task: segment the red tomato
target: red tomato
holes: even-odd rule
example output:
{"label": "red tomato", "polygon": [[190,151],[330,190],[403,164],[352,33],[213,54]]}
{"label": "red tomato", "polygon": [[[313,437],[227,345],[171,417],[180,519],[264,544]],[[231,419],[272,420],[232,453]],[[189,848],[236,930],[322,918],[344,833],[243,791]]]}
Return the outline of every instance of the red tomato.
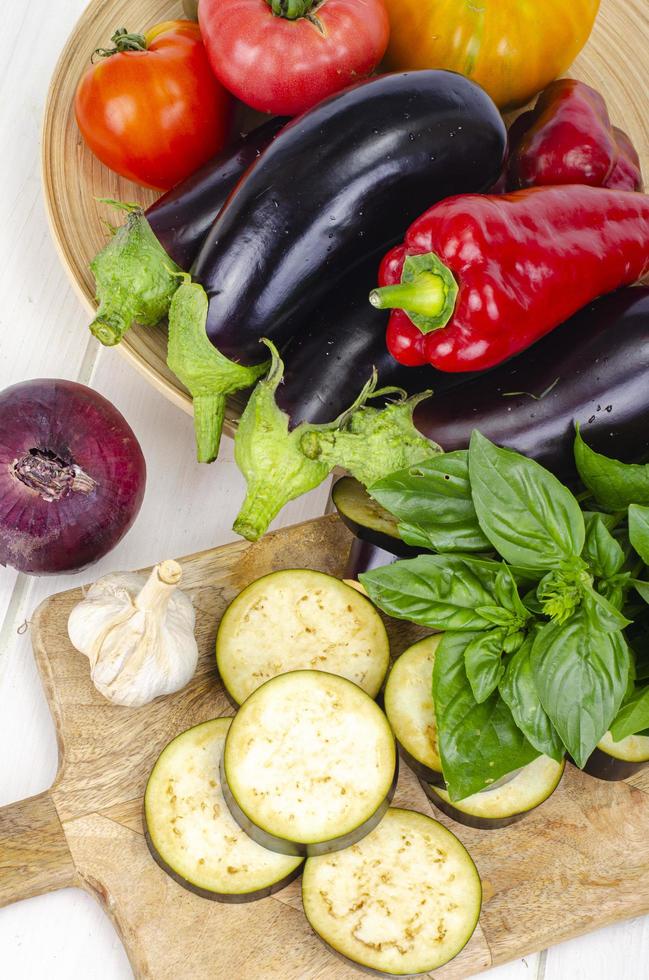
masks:
{"label": "red tomato", "polygon": [[200,0],[198,14],[201,28],[213,71],[223,84],[240,99],[259,111],[283,115],[295,115],[308,109],[323,99],[371,73],[383,57],[389,37],[389,23],[383,0],[221,0]]}
{"label": "red tomato", "polygon": [[212,74],[197,23],[179,20],[160,23],[144,36],[116,32],[112,39],[115,46],[110,52],[98,51],[104,56],[89,68],[79,83],[75,100],[76,118],[83,137],[94,154],[112,170],[142,185],[163,190],[169,189],[194,171],[223,148],[229,136],[231,98]]}

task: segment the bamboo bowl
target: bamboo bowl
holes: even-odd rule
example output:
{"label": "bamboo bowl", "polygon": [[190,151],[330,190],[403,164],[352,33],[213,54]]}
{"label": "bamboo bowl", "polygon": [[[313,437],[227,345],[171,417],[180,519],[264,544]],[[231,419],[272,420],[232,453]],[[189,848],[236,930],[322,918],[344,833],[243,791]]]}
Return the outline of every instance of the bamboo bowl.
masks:
{"label": "bamboo bowl", "polygon": [[[74,117],[73,102],[77,84],[95,48],[107,42],[116,27],[126,25],[132,31],[144,30],[155,23],[183,16],[180,0],[91,0],[62,52],[50,84],[44,118],[42,157],[44,194],[52,233],[65,267],[91,318],[95,311],[93,278],[88,267],[91,259],[106,243],[108,236],[105,221],[114,221],[114,211],[97,199],[106,198],[138,202],[146,209],[157,195],[115,175],[94,158],[83,142]],[[596,87],[606,98],[612,121],[627,131],[641,156],[645,179],[649,180],[649,20],[646,0],[603,0],[592,37],[574,65],[570,74]],[[117,348],[141,371],[150,383],[186,412],[191,413],[191,397],[166,366],[166,329],[134,326]],[[226,414],[226,431],[230,431],[242,412],[243,398],[231,397]]]}

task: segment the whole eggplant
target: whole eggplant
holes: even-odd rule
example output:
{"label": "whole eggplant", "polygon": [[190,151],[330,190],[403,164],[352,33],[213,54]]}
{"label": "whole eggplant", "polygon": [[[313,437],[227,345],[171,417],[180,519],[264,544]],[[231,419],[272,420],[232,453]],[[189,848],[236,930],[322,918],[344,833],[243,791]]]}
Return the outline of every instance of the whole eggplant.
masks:
{"label": "whole eggplant", "polygon": [[373,307],[368,301],[369,292],[375,286],[379,261],[378,257],[371,257],[334,292],[308,322],[307,326],[293,337],[282,352],[285,365],[283,384],[276,391],[276,403],[289,417],[289,428],[293,429],[302,422],[319,424],[331,422],[350,406],[375,369],[378,376],[378,387],[396,386],[413,395],[429,387],[437,394],[464,383],[475,375],[440,372],[430,367],[408,368],[398,363],[387,350],[385,340],[388,314]]}
{"label": "whole eggplant", "polygon": [[282,117],[273,117],[247,134],[243,135],[197,171],[162,196],[148,208],[145,214],[156,237],[171,259],[183,270],[189,270],[209,229],[228,196],[247,169],[262,153],[288,120]]}
{"label": "whole eggplant", "polygon": [[106,346],[117,345],[134,321],[146,326],[154,326],[167,315],[172,298],[182,279],[180,273],[189,269],[213,221],[238,181],[285,124],[286,120],[278,117],[268,121],[233,143],[196,172],[160,198],[145,213],[137,205],[117,205],[127,212],[127,219],[90,264],[95,279],[98,310],[89,330]]}
{"label": "whole eggplant", "polygon": [[572,485],[577,479],[573,453],[575,422],[580,423],[583,438],[593,450],[626,462],[643,462],[649,459],[649,287],[630,287],[616,291],[590,304],[551,334],[520,355],[501,366],[417,406],[413,417],[418,431],[450,451],[468,447],[472,429],[478,429],[492,441],[533,458]]}
{"label": "whole eggplant", "polygon": [[258,340],[264,336],[282,346],[295,331],[302,329],[314,309],[369,254],[388,248],[422,210],[450,194],[484,190],[493,184],[501,170],[506,144],[506,129],[494,104],[481,88],[462,76],[445,71],[428,70],[381,76],[354,86],[330,98],[287,125],[244,176],[215,221],[194,264],[191,274],[209,294],[207,333],[214,346],[227,357],[245,364],[257,364],[263,357]]}

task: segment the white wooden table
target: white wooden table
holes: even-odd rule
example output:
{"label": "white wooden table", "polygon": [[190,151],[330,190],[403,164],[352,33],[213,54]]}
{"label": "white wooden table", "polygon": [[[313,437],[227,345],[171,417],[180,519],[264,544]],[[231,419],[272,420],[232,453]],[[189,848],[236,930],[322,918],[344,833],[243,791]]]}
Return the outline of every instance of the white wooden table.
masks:
{"label": "white wooden table", "polygon": [[[194,462],[191,421],[151,388],[117,352],[102,349],[86,330],[87,315],[70,287],[49,236],[40,187],[39,148],[41,118],[49,78],[61,48],[84,5],[84,0],[34,0],[2,3],[3,28],[0,34],[0,189],[0,389],[27,378],[48,376],[74,379],[96,387],[122,411],[139,437],[148,463],[148,487],[140,517],[124,541],[101,563],[82,575],[34,580],[0,567],[0,806],[37,793],[51,785],[58,760],[53,727],[32,659],[29,636],[22,626],[44,596],[96,578],[108,570],[132,568],[232,540],[231,525],[242,498],[243,482],[233,461],[232,442],[226,438],[218,464],[203,468]],[[133,974],[110,921],[88,895],[78,890],[66,890],[0,910],[0,976],[5,980],[87,980],[126,980]],[[649,977],[649,919],[640,919],[601,931],[482,975],[497,980],[644,980]],[[328,488],[324,486],[286,508],[276,525],[293,523],[323,512]]]}

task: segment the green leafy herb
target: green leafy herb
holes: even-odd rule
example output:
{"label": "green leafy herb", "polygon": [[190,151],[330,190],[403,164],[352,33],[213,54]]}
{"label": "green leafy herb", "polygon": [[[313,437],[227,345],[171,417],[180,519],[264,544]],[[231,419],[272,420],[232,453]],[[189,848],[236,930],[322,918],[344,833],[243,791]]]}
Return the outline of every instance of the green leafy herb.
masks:
{"label": "green leafy herb", "polygon": [[544,572],[555,568],[558,563],[580,555],[585,539],[584,521],[578,504],[573,495],[551,474],[537,463],[517,453],[497,447],[479,433],[473,431],[469,453],[469,468],[473,499],[480,525],[494,547],[507,562],[535,571]]}
{"label": "green leafy herb", "polygon": [[501,627],[476,635],[468,644],[465,651],[465,665],[467,677],[471,686],[473,694],[477,703],[481,704],[496,690],[502,678],[505,668],[503,661],[504,644],[507,633],[505,628]]}
{"label": "green leafy herb", "polygon": [[629,536],[631,544],[646,566],[649,565],[649,507],[636,504],[631,504],[628,509],[628,514]]}
{"label": "green leafy herb", "polygon": [[498,605],[495,594],[496,577],[501,566],[495,562],[485,562],[453,555],[423,555],[416,558],[397,562],[362,574],[360,580],[374,603],[394,618],[408,620],[433,629],[448,630],[489,630],[494,621],[479,612],[480,606],[488,610]]}
{"label": "green leafy herb", "polygon": [[649,685],[636,688],[620,710],[610,729],[615,741],[620,741],[626,737],[644,732],[649,726]]}
{"label": "green leafy herb", "polygon": [[559,762],[565,756],[565,750],[561,741],[541,703],[534,680],[531,659],[533,636],[529,636],[509,660],[499,687],[500,694],[511,711],[517,725],[535,749]]}
{"label": "green leafy herb", "polygon": [[468,451],[457,451],[436,456],[408,469],[391,474],[370,488],[371,495],[399,520],[401,537],[408,543],[439,552],[485,552],[491,550],[491,544],[480,529],[472,499],[468,470]]}
{"label": "green leafy herb", "polygon": [[614,632],[623,629],[631,623],[613,603],[600,593],[591,587],[585,591],[583,601],[586,614],[592,626],[605,632]]}
{"label": "green leafy herb", "polygon": [[631,504],[649,505],[649,465],[629,464],[607,457],[592,450],[584,441],[577,426],[574,448],[575,461],[580,478],[600,506],[612,511],[624,510]]}
{"label": "green leafy herb", "polygon": [[585,612],[581,609],[565,623],[549,622],[537,632],[532,648],[531,659],[534,679],[541,703],[566,748],[578,766],[582,767],[616,716],[625,693],[629,670],[629,652],[621,632],[604,632],[594,628]]}
{"label": "green leafy herb", "polygon": [[444,774],[451,800],[463,799],[487,787],[497,780],[531,762],[540,754],[527,740],[516,724],[511,712],[499,694],[495,692],[480,705],[474,697],[465,669],[465,652],[470,643],[480,635],[475,633],[446,633],[437,648],[433,676],[433,690],[440,752]]}
{"label": "green leafy herb", "polygon": [[585,516],[586,528],[586,536],[583,556],[589,565],[593,573],[597,578],[606,579],[610,578],[618,573],[624,565],[625,557],[623,549],[606,525],[603,514],[593,513]]}

